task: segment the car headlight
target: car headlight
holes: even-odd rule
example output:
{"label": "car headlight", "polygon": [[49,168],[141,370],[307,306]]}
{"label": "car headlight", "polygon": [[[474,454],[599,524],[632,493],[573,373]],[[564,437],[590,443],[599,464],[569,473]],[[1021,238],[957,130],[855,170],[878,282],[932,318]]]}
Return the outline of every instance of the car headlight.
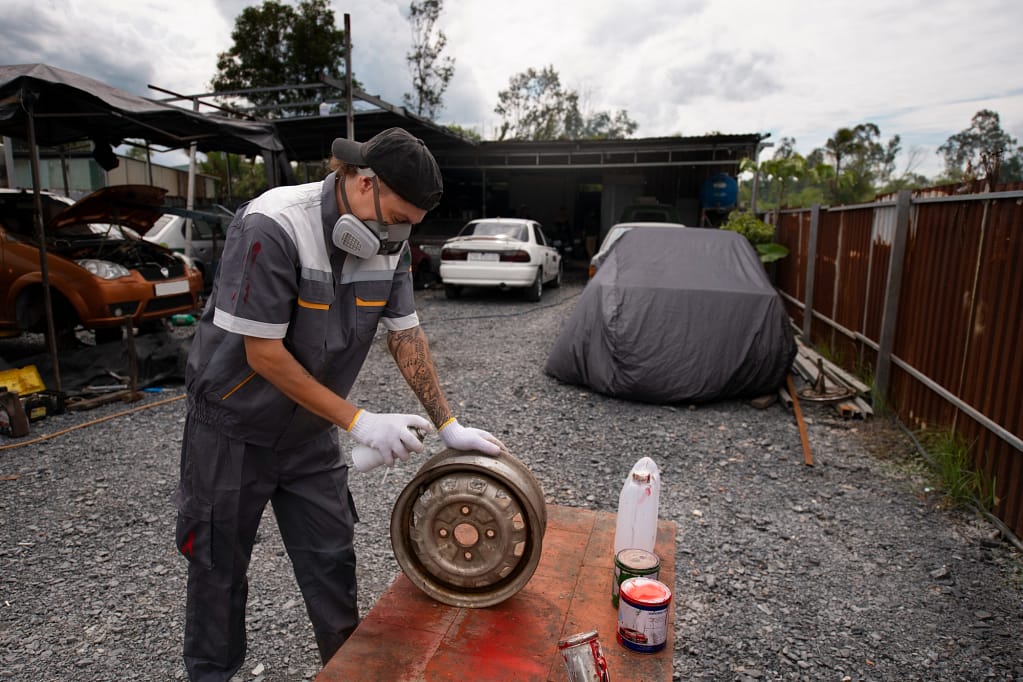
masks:
{"label": "car headlight", "polygon": [[123,266],[109,261],[93,259],[83,259],[74,261],[80,266],[101,279],[110,280],[132,275],[129,270]]}

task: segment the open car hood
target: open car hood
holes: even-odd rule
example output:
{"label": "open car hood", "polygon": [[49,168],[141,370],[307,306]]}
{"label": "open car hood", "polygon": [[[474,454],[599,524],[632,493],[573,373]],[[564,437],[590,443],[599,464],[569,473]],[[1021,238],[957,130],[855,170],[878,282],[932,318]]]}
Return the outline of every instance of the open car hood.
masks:
{"label": "open car hood", "polygon": [[130,227],[140,234],[144,234],[163,214],[162,204],[167,191],[163,188],[145,185],[118,185],[103,188],[88,195],[55,216],[46,226],[47,231],[52,233],[73,225],[88,223],[112,223]]}

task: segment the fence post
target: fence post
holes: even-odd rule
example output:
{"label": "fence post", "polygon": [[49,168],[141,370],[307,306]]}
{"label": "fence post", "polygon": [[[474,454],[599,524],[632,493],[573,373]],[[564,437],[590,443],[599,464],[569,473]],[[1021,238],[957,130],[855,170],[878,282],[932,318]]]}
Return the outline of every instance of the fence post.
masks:
{"label": "fence post", "polygon": [[896,223],[888,267],[877,363],[875,370],[875,394],[887,402],[890,378],[891,358],[894,341],[906,248],[908,239],[909,224],[912,194],[910,190],[899,190],[896,202]]}
{"label": "fence post", "polygon": [[813,303],[815,268],[820,212],[820,204],[814,203],[811,210],[810,230],[808,244],[806,274],[806,285],[804,305],[803,336],[807,344],[811,344],[811,329],[813,314]]}

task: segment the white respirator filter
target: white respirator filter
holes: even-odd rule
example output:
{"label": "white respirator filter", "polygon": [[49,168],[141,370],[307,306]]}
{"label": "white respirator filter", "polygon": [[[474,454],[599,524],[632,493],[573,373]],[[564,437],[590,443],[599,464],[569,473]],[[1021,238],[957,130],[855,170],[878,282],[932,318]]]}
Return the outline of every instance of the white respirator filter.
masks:
{"label": "white respirator filter", "polygon": [[366,259],[376,255],[380,249],[380,238],[362,221],[350,214],[344,214],[336,222],[332,232],[332,241],[338,248],[359,258]]}

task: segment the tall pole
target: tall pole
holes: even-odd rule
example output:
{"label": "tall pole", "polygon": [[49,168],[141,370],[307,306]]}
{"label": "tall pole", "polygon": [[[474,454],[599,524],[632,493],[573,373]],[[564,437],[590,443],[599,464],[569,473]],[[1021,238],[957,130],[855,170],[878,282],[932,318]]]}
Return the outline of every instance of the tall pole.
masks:
{"label": "tall pole", "polygon": [[40,245],[39,254],[46,328],[47,345],[50,355],[56,390],[62,392],[62,387],[57,350],[51,293],[48,274],[48,266],[42,204],[40,189],[38,148],[36,143],[33,112],[31,103],[25,103],[28,107],[27,127],[34,200],[34,218],[37,238]]}
{"label": "tall pole", "polygon": [[17,185],[15,174],[15,169],[13,151],[13,143],[12,138],[5,136],[2,139],[4,151],[4,155],[7,177],[7,187],[16,189]]}
{"label": "tall pole", "polygon": [[[189,151],[189,158],[188,181],[186,203],[186,208],[190,211],[194,209],[196,161],[197,142],[192,142]],[[189,257],[193,256],[192,237],[192,219],[186,216],[185,223],[185,255]],[[199,101],[197,97],[193,99],[193,111],[198,113],[199,107]]]}
{"label": "tall pole", "polygon": [[353,87],[351,47],[351,27],[350,14],[344,13],[344,28],[345,36],[346,90],[345,94],[346,100],[347,124],[347,137],[350,141],[355,139],[354,124],[353,97],[352,91]]}

